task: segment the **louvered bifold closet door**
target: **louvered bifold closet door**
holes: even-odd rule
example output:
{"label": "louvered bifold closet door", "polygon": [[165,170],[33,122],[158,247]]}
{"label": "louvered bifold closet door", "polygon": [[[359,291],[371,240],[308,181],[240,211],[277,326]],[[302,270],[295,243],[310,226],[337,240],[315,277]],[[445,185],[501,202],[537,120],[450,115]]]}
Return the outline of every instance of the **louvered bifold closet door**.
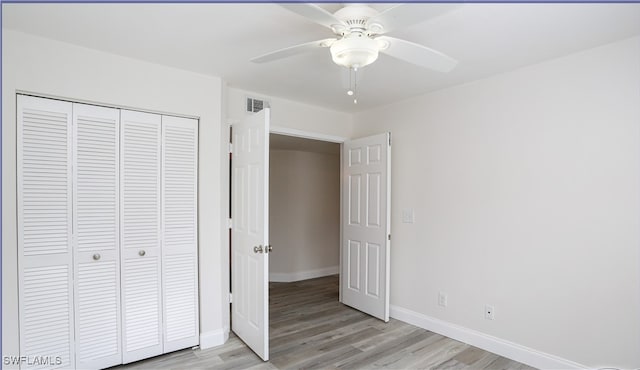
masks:
{"label": "louvered bifold closet door", "polygon": [[119,109],[80,104],[73,104],[74,144],[74,177],[75,283],[75,319],[76,367],[80,369],[102,368],[121,364],[120,280],[119,236]]}
{"label": "louvered bifold closet door", "polygon": [[163,353],[162,332],[161,259],[161,247],[160,243],[161,229],[160,175],[161,171],[161,115],[121,110],[121,173],[121,232],[123,343],[123,362],[127,363]]}
{"label": "louvered bifold closet door", "polygon": [[20,342],[20,355],[25,357],[21,368],[74,368],[73,328],[72,205],[72,104],[54,100],[17,95],[17,195]]}
{"label": "louvered bifold closet door", "polygon": [[163,116],[162,139],[162,148],[163,172],[162,176],[163,252],[163,276],[164,322],[165,333],[164,342],[164,351],[168,352],[197,345],[199,341],[198,309],[197,230],[197,171],[198,139],[198,120],[192,119]]}

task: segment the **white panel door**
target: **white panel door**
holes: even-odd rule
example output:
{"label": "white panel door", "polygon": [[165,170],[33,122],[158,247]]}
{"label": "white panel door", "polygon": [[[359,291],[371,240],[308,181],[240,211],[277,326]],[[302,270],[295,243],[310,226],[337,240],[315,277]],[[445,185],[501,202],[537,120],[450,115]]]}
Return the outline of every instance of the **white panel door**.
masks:
{"label": "white panel door", "polygon": [[74,267],[76,367],[84,369],[110,367],[121,363],[120,277],[119,236],[119,109],[80,104],[73,104],[74,146]]}
{"label": "white panel door", "polygon": [[162,240],[163,302],[163,313],[165,333],[164,340],[164,353],[197,345],[199,344],[198,294],[197,224],[198,120],[163,115],[162,120],[162,224],[163,236]]}
{"label": "white panel door", "polygon": [[74,351],[72,235],[72,104],[48,99],[17,95],[17,196],[19,285],[20,355],[29,360],[22,364],[22,368],[74,368]]}
{"label": "white panel door", "polygon": [[161,188],[161,115],[121,110],[120,162],[121,228],[121,250],[123,362],[127,363],[163,353],[163,342],[161,280],[161,248],[160,244],[161,230]]}
{"label": "white panel door", "polygon": [[268,255],[265,251],[268,244],[268,200],[269,146],[269,108],[247,117],[241,122],[233,125],[232,184],[232,292],[233,296],[232,309],[232,330],[257,354],[265,361],[269,359],[268,326]]}
{"label": "white panel door", "polygon": [[345,142],[343,148],[343,182],[342,186],[343,202],[343,231],[341,256],[341,287],[343,303],[385,321],[389,321],[390,209],[390,134],[386,133]]}

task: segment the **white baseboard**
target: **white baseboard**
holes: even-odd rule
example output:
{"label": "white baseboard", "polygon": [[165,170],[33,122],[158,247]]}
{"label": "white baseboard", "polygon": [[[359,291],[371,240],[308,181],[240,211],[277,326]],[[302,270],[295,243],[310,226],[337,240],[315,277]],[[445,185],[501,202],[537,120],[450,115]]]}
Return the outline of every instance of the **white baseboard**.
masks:
{"label": "white baseboard", "polygon": [[229,336],[229,327],[224,327],[224,328],[212,331],[200,333],[200,348],[205,349],[214,347],[219,346],[223,344],[228,340]]}
{"label": "white baseboard", "polygon": [[331,267],[311,270],[295,272],[291,273],[269,273],[269,281],[274,282],[291,282],[321,277],[338,274],[339,272],[339,266],[333,266]]}
{"label": "white baseboard", "polygon": [[410,310],[392,305],[390,308],[390,316],[396,319],[445,336],[474,346],[513,360],[541,369],[587,369],[588,367],[566,359],[530,348],[477,331],[450,323],[445,321],[424,315]]}

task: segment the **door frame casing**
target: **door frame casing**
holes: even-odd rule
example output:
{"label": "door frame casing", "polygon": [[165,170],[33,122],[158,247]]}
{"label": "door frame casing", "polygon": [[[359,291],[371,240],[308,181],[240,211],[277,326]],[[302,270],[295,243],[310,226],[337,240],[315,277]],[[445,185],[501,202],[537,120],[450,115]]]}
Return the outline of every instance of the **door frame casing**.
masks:
{"label": "door frame casing", "polygon": [[279,126],[271,126],[269,133],[272,134],[278,134],[283,135],[303,138],[323,141],[327,142],[331,142],[341,144],[351,139],[345,137],[330,135],[303,130],[295,129]]}

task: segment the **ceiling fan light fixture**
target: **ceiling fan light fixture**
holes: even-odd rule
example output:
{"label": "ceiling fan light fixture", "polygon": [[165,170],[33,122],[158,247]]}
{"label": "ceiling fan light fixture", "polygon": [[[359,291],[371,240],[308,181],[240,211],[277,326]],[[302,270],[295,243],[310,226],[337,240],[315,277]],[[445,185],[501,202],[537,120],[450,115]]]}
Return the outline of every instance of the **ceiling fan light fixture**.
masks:
{"label": "ceiling fan light fixture", "polygon": [[349,68],[361,68],[374,62],[378,57],[379,46],[377,42],[371,38],[355,36],[357,37],[347,37],[336,41],[331,45],[330,50],[334,63]]}

